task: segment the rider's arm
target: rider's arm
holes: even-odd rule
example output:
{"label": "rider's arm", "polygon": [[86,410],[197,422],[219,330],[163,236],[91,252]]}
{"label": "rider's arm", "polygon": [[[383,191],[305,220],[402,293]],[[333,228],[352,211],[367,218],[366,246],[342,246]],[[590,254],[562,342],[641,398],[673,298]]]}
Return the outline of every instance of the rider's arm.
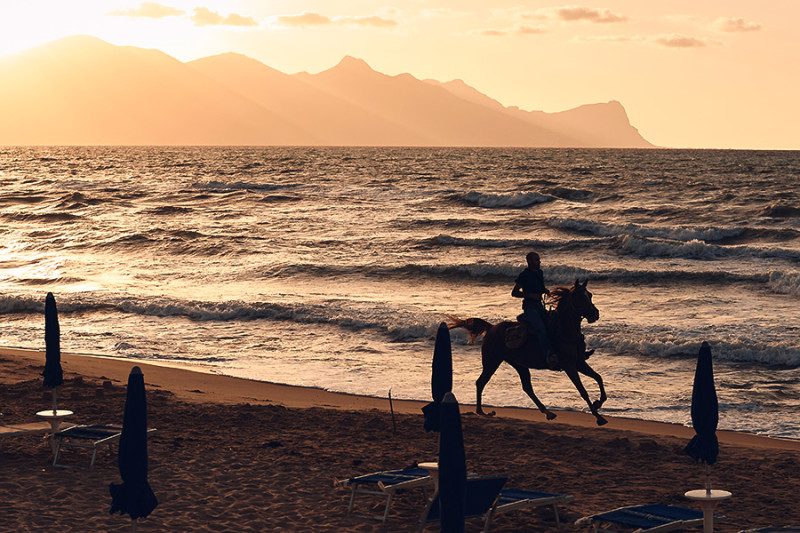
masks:
{"label": "rider's arm", "polygon": [[525,294],[522,289],[521,285],[518,283],[516,283],[513,288],[511,294],[512,297],[520,298],[524,298]]}
{"label": "rider's arm", "polygon": [[542,294],[538,293],[530,293],[523,291],[522,286],[517,282],[512,290],[511,296],[518,298],[524,298],[537,300],[541,299]]}

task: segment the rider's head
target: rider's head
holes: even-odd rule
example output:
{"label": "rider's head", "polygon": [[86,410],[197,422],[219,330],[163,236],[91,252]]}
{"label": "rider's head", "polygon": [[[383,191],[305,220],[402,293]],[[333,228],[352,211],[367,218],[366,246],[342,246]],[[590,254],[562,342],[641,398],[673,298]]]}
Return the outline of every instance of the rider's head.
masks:
{"label": "rider's head", "polygon": [[528,267],[534,270],[538,269],[540,266],[540,257],[538,253],[531,251],[526,256]]}

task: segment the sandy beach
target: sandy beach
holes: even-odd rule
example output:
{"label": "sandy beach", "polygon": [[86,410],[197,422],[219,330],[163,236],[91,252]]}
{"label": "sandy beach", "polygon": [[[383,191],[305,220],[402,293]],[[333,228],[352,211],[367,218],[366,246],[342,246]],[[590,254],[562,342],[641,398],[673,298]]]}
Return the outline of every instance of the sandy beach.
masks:
{"label": "sandy beach", "polygon": [[[438,436],[422,430],[421,402],[393,401],[394,425],[387,399],[328,393],[324,391],[244,380],[185,369],[113,359],[63,354],[65,383],[59,390],[59,407],[75,411],[68,421],[76,424],[121,423],[127,376],[134,363],[143,369],[148,393],[150,427],[158,428],[149,439],[151,485],[161,503],[151,516],[139,522],[139,531],[364,531],[379,531],[378,523],[345,516],[349,492],[333,487],[333,480],[433,460]],[[462,407],[468,471],[480,474],[510,474],[509,487],[573,494],[575,500],[562,507],[563,531],[583,531],[573,524],[581,516],[621,506],[657,502],[692,507],[682,493],[702,486],[704,469],[682,452],[694,430],[681,426],[615,418],[599,429],[588,414],[559,411],[557,421],[547,423],[535,409],[499,409],[494,419],[475,416],[471,405]],[[108,483],[120,481],[115,458],[103,450],[94,469],[88,471],[88,452],[72,450],[63,460],[74,467],[64,469],[51,466],[50,446],[41,436],[25,435],[0,439],[0,531],[128,531],[129,519],[109,513]],[[717,532],[736,532],[750,528],[800,524],[796,495],[800,487],[800,442],[731,432],[718,432],[722,450],[713,471],[713,485],[735,495],[717,509],[728,518],[717,526]],[[0,349],[0,425],[36,422],[35,412],[51,407],[50,396],[40,383],[44,357],[41,352]],[[499,514],[492,524],[495,532],[557,531],[550,509]],[[394,502],[386,531],[414,531],[425,502],[422,490],[404,492]],[[382,501],[361,500],[360,511],[379,510]],[[467,531],[479,531],[481,524],[476,520],[467,522]]]}

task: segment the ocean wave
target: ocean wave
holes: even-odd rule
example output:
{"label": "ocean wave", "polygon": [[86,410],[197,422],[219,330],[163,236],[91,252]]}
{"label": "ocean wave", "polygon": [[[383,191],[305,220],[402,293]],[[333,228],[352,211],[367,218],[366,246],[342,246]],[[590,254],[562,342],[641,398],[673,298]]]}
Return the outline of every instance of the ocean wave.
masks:
{"label": "ocean wave", "polygon": [[[364,265],[356,267],[344,265],[322,265],[310,264],[301,264],[284,265],[272,271],[262,270],[259,275],[270,278],[292,276],[311,276],[315,278],[360,276],[380,278],[411,278],[426,277],[431,279],[465,281],[469,280],[510,282],[517,278],[522,268],[519,264],[479,263],[447,264],[424,264],[414,263],[394,266]],[[661,270],[649,269],[633,270],[622,268],[591,270],[579,267],[551,264],[543,269],[548,286],[572,284],[576,279],[581,280],[609,281],[623,284],[657,280],[661,282],[694,282],[712,285],[719,284],[740,283],[763,285],[773,276],[777,279],[784,274],[774,272],[754,273],[742,273],[711,270],[706,271],[677,269],[671,270]]]}
{"label": "ocean wave", "polygon": [[191,208],[178,206],[160,206],[147,209],[143,211],[143,213],[155,215],[159,216],[163,215],[182,214],[189,213],[193,211]]}
{"label": "ocean wave", "polygon": [[474,191],[470,191],[466,193],[456,193],[449,196],[450,200],[463,204],[485,208],[515,208],[519,209],[528,207],[539,204],[553,201],[555,197],[533,192],[521,193],[523,192],[505,193],[485,193]]}
{"label": "ocean wave", "polygon": [[581,219],[555,217],[548,220],[547,224],[556,229],[567,230],[602,236],[618,236],[631,235],[639,237],[668,239],[685,242],[699,240],[706,241],[718,241],[741,235],[747,228],[733,227],[729,228],[708,226],[668,226],[662,227],[633,224],[610,224]]}
{"label": "ocean wave", "polygon": [[301,186],[301,184],[292,183],[288,184],[262,183],[244,182],[240,181],[234,182],[227,182],[211,180],[211,181],[193,183],[192,187],[200,190],[223,191],[238,191],[247,190],[272,191],[296,188]]}
{"label": "ocean wave", "polygon": [[578,247],[595,246],[607,240],[603,238],[572,239],[564,241],[529,239],[501,239],[479,238],[467,238],[457,237],[445,234],[440,235],[422,240],[418,246],[425,246],[440,247],[444,246],[461,247],[490,248],[534,248],[538,249],[549,248],[571,249]]}
{"label": "ocean wave", "polygon": [[49,200],[49,196],[29,195],[23,194],[19,195],[15,194],[7,194],[5,195],[0,195],[0,204],[15,204],[32,205]]}
{"label": "ocean wave", "polygon": [[628,325],[616,328],[606,325],[593,327],[586,337],[587,346],[610,353],[631,354],[655,359],[666,358],[696,358],[702,341],[707,341],[711,346],[715,360],[792,368],[800,367],[800,344],[787,344],[779,342],[766,342],[759,336],[749,337],[746,331],[714,333],[710,332],[699,338],[699,332],[659,328],[636,328]]}
{"label": "ocean wave", "polygon": [[786,259],[792,261],[800,261],[800,252],[792,250],[776,248],[760,248],[748,246],[724,246],[709,244],[697,239],[684,242],[680,241],[656,240],[627,234],[615,237],[618,249],[640,258],[658,257],[691,259],[698,260],[712,260],[731,257],[748,258],[773,258]]}
{"label": "ocean wave", "polygon": [[25,222],[42,222],[46,223],[59,222],[73,222],[83,218],[83,217],[71,213],[59,212],[44,212],[42,213],[3,213],[2,217],[10,221]]}
{"label": "ocean wave", "polygon": [[763,209],[762,216],[777,218],[791,218],[800,217],[800,207],[783,204],[776,204]]}
{"label": "ocean wave", "polygon": [[800,297],[800,272],[789,273],[777,272],[771,272],[768,281],[768,285],[772,291],[781,294],[786,294],[798,297]]}
{"label": "ocean wave", "polygon": [[597,196],[593,191],[581,189],[576,189],[560,186],[554,186],[556,187],[546,188],[542,190],[550,195],[567,200],[585,202],[593,199]]}
{"label": "ocean wave", "polygon": [[[325,300],[312,303],[248,302],[236,300],[216,302],[187,300],[158,297],[133,297],[107,296],[103,298],[84,295],[58,295],[58,310],[62,314],[100,312],[104,313],[115,312],[131,315],[166,318],[179,317],[201,322],[245,322],[255,320],[268,320],[294,322],[302,324],[328,324],[352,331],[372,330],[387,337],[391,342],[405,342],[427,339],[435,333],[437,320],[435,316],[410,312],[401,308],[343,299]],[[44,312],[44,298],[5,295],[0,297],[0,314],[39,314]]]}

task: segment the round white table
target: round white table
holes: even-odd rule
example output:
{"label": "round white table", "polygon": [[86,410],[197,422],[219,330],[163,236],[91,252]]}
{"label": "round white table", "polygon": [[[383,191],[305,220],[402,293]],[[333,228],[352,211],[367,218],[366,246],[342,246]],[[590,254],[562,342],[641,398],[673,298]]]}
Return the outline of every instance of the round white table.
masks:
{"label": "round white table", "polygon": [[703,529],[704,533],[713,533],[713,525],[714,507],[720,502],[731,498],[732,493],[722,490],[716,490],[698,489],[685,492],[685,497],[691,500],[700,502],[701,508],[703,512]]}
{"label": "round white table", "polygon": [[429,473],[434,482],[434,494],[438,494],[438,483],[439,467],[438,462],[425,462],[423,463],[418,463],[418,467],[428,470]]}
{"label": "round white table", "polygon": [[53,453],[55,453],[56,447],[56,442],[55,435],[59,428],[63,419],[74,414],[72,411],[59,409],[59,410],[48,409],[36,413],[36,415],[47,420],[51,424],[50,437],[50,442]]}

